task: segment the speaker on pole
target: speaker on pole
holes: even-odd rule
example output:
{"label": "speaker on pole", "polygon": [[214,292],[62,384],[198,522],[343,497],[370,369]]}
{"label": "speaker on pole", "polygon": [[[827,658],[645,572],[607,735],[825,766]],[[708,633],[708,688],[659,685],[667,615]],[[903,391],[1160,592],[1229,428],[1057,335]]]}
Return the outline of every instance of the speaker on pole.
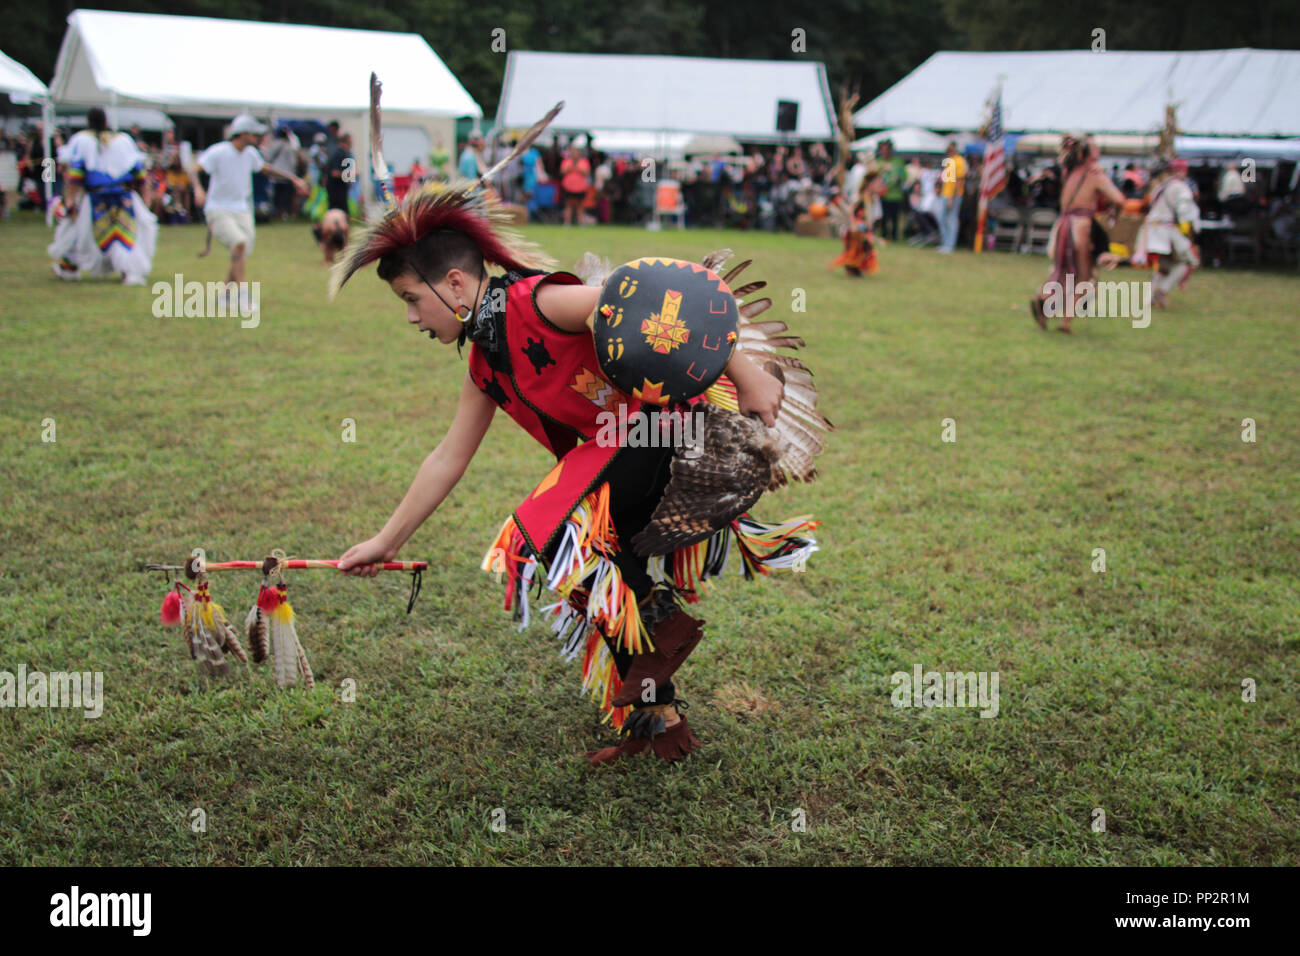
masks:
{"label": "speaker on pole", "polygon": [[798,127],[798,117],[799,103],[795,101],[778,100],[777,105],[776,128],[778,132],[787,133],[793,133]]}

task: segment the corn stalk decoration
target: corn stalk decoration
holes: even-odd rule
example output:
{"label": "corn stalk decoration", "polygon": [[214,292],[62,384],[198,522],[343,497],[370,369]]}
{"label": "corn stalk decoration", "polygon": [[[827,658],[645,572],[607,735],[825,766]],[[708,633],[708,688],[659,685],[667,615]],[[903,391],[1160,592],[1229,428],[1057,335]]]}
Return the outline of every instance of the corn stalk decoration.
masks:
{"label": "corn stalk decoration", "polygon": [[1176,104],[1170,102],[1165,109],[1165,116],[1163,125],[1159,133],[1156,151],[1157,157],[1166,161],[1172,161],[1176,156],[1176,138],[1179,132],[1176,111]]}
{"label": "corn stalk decoration", "polygon": [[[853,119],[853,112],[859,100],[859,93],[855,90],[851,92],[847,85],[842,85],[840,89],[838,122],[836,131],[838,147],[838,155],[829,179],[842,191],[852,151],[852,143],[855,130]],[[848,197],[849,206],[855,201],[857,197]]]}
{"label": "corn stalk decoration", "polygon": [[[145,570],[182,571],[193,587],[177,579],[162,602],[160,617],[163,624],[180,627],[189,650],[203,674],[224,675],[231,672],[227,654],[246,664],[250,657],[222,607],[211,599],[209,573],[234,570],[261,570],[262,580],[256,600],[244,620],[244,634],[255,665],[271,660],[279,688],[302,684],[310,690],[315,684],[312,668],[297,633],[294,610],[290,604],[284,574],[285,570],[337,568],[337,560],[288,559],[278,548],[262,561],[207,562],[203,551],[197,548],[184,565],[147,565]],[[409,614],[420,591],[422,572],[427,569],[427,561],[386,562],[381,565],[383,571],[411,571],[412,586],[407,609]]]}

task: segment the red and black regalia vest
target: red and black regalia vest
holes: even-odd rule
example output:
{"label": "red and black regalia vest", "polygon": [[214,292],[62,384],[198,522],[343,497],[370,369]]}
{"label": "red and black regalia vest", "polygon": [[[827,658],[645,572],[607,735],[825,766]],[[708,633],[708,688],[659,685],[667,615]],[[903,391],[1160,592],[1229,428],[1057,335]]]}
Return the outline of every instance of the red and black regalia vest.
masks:
{"label": "red and black regalia vest", "polygon": [[[621,404],[628,416],[640,409],[640,402],[615,388],[601,373],[590,329],[569,332],[549,322],[537,307],[536,292],[544,283],[581,284],[580,278],[568,272],[525,274],[510,272],[503,281],[494,279],[479,315],[479,330],[470,349],[469,373],[476,386],[558,459],[556,465],[512,514],[532,553],[542,556],[551,550],[566,520],[594,488],[619,448],[595,442],[602,411],[617,415]],[[504,315],[488,316],[492,298],[505,291]]]}

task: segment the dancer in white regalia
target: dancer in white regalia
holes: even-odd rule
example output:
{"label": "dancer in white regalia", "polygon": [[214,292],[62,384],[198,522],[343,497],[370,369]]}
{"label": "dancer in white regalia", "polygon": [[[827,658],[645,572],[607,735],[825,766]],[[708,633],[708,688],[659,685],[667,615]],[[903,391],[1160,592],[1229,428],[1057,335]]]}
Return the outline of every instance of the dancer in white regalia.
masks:
{"label": "dancer in white regalia", "polygon": [[87,276],[121,275],[125,285],[144,285],[151,269],[158,235],[157,219],[138,194],[145,180],[145,157],[129,134],[109,130],[103,109],[93,108],[87,112],[89,128],[74,135],[60,152],[59,161],[67,166],[63,202],[68,217],[56,227],[53,241],[46,250],[55,261],[51,268],[58,277],[71,280]]}
{"label": "dancer in white regalia", "polygon": [[1149,190],[1150,208],[1138,240],[1134,264],[1145,265],[1150,253],[1160,256],[1160,269],[1152,279],[1153,303],[1162,308],[1167,307],[1169,294],[1184,280],[1192,268],[1199,265],[1199,255],[1188,234],[1198,225],[1199,211],[1187,181],[1188,163],[1184,160],[1176,159],[1169,163],[1157,166]]}

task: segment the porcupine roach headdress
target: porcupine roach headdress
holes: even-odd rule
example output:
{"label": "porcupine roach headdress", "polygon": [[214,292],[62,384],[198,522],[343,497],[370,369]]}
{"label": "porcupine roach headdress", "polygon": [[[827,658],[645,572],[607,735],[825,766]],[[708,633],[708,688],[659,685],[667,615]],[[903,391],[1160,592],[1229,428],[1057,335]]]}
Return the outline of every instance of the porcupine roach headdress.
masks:
{"label": "porcupine roach headdress", "polygon": [[486,261],[508,269],[544,269],[555,265],[537,246],[524,240],[507,226],[513,219],[475,180],[452,186],[434,184],[408,195],[401,205],[388,211],[380,222],[357,237],[332,270],[330,286],[331,298],[360,269],[372,262],[412,245],[434,230],[453,230],[463,233],[475,243]]}

